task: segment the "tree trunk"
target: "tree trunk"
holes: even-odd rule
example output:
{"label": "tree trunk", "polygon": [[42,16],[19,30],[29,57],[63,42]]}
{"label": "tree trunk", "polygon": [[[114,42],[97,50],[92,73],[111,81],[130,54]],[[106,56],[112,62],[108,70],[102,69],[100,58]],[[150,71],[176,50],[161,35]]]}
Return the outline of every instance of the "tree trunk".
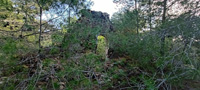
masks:
{"label": "tree trunk", "polygon": [[39,52],[38,52],[40,56],[41,50],[41,40],[42,28],[42,7],[40,7],[40,28],[39,41]]}
{"label": "tree trunk", "polygon": [[151,32],[152,28],[152,25],[151,20],[152,22],[151,14],[152,16],[151,12],[152,8],[151,10],[151,0],[149,0],[149,24],[150,28],[149,26]]}
{"label": "tree trunk", "polygon": [[[24,25],[27,25],[27,19],[28,15],[27,14],[27,10],[25,6],[25,22],[21,29],[20,39],[21,38],[23,38],[23,29]],[[25,0],[25,4],[27,7],[27,1]]]}
{"label": "tree trunk", "polygon": [[138,36],[139,34],[138,26],[139,28],[138,21],[138,11],[137,4],[137,0],[135,0],[135,4],[136,16],[137,19],[136,20],[137,27],[136,28]]}
{"label": "tree trunk", "polygon": [[68,15],[69,19],[68,25],[70,26],[71,18],[70,17],[71,11],[70,7],[72,6],[70,4],[69,7],[69,17]]}
{"label": "tree trunk", "polygon": [[[165,54],[165,37],[166,31],[164,31],[161,38],[161,48],[160,52],[163,57]],[[166,18],[167,4],[167,0],[164,0],[163,3],[163,13],[162,20],[162,24],[165,24]]]}
{"label": "tree trunk", "polygon": [[163,9],[164,7],[163,11],[162,22],[164,24],[166,19],[166,15],[167,7],[167,0],[164,0],[163,4],[164,2]]}
{"label": "tree trunk", "polygon": [[[71,4],[69,4],[69,10],[68,13],[69,13],[69,15],[68,15],[68,27],[70,27],[71,19],[70,17],[71,16],[70,14],[71,14],[71,10],[70,7],[71,7]],[[64,38],[63,37],[62,44],[65,43],[67,35],[64,35]],[[63,46],[63,45],[62,46]]]}
{"label": "tree trunk", "polygon": [[[67,36],[67,32],[64,36],[64,38],[63,38],[60,50],[62,51],[62,50],[66,49],[66,45],[65,44],[67,40],[66,41],[68,34]],[[69,5],[68,18],[68,27],[70,27],[71,23],[70,25],[71,21],[71,17],[70,19],[71,15],[71,2]],[[68,49],[68,46],[67,47]]]}

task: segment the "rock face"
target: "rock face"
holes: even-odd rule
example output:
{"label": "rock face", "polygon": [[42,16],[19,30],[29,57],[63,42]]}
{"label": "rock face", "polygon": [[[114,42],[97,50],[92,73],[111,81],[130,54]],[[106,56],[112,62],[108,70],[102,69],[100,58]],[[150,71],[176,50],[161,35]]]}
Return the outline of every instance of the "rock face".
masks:
{"label": "rock face", "polygon": [[111,22],[109,18],[109,14],[108,13],[104,13],[96,11],[86,10],[82,10],[81,12],[82,14],[78,21],[78,23],[83,23],[88,26],[93,28],[98,27],[101,29],[99,35],[103,35],[103,36],[107,33],[113,31],[112,23]]}
{"label": "rock face", "polygon": [[73,24],[69,30],[69,31],[65,36],[63,40],[63,45],[67,46],[67,48],[69,51],[70,52],[74,52],[74,53],[78,52],[82,52],[87,50],[91,50],[92,52],[96,52],[97,44],[98,42],[97,37],[100,35],[106,37],[108,32],[109,32],[113,31],[112,24],[110,20],[109,19],[109,14],[95,11],[87,10],[85,9],[80,12],[81,14],[81,16],[75,24]]}
{"label": "rock face", "polygon": [[[88,33],[88,37],[86,37],[91,39],[86,39],[86,43],[89,42],[87,45],[93,44],[91,42],[95,41],[97,43],[93,43],[94,48],[91,48],[91,50],[95,52],[101,56],[103,60],[106,60],[107,58],[108,48],[109,50],[108,45],[108,43],[106,39],[108,33],[113,31],[112,23],[111,22],[109,18],[109,14],[96,11],[86,10],[84,10],[80,13],[82,13],[82,16],[79,18],[78,23],[80,23],[90,28],[92,28],[91,32],[98,32],[94,34],[92,34]],[[94,28],[99,28],[97,29]],[[80,40],[83,41],[85,40]],[[94,40],[92,41],[89,40]]]}

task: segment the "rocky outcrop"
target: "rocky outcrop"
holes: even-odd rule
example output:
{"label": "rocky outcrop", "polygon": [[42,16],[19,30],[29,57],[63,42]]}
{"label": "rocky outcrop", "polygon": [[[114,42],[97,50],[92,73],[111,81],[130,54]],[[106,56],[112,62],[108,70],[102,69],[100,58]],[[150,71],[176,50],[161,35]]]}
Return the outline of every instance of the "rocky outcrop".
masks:
{"label": "rocky outcrop", "polygon": [[83,10],[82,9],[81,14],[82,14],[80,18],[78,19],[78,23],[82,23],[88,26],[93,28],[98,27],[102,30],[100,30],[100,35],[104,35],[109,32],[113,31],[113,29],[112,24],[109,18],[109,14],[108,13],[104,13],[99,11]]}
{"label": "rocky outcrop", "polygon": [[101,35],[102,36],[106,37],[108,35],[106,34],[113,31],[111,20],[110,22],[109,18],[109,14],[96,11],[86,10],[86,9],[81,11],[81,16],[75,24],[72,24],[70,28],[69,27],[69,31],[65,36],[63,40],[63,44],[65,48],[66,46],[69,52],[77,53],[78,52],[83,52],[87,50],[91,50],[92,52],[96,52],[97,44],[98,43],[97,36]]}

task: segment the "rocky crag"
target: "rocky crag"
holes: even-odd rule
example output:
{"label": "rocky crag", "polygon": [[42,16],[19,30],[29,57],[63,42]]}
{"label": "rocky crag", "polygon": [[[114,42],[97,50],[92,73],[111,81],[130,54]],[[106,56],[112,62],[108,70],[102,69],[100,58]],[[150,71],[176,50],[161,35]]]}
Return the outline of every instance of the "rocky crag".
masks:
{"label": "rocky crag", "polygon": [[98,34],[103,35],[104,35],[109,32],[113,31],[113,27],[111,22],[109,18],[109,14],[108,13],[104,13],[99,11],[83,10],[81,12],[81,16],[78,20],[78,21],[76,22],[81,23],[92,28],[99,27],[100,29],[100,33]]}
{"label": "rocky crag", "polygon": [[85,9],[80,11],[81,15],[79,19],[77,20],[75,24],[72,24],[70,29],[68,33],[65,35],[63,44],[64,44],[66,48],[67,45],[67,50],[68,48],[69,52],[77,53],[78,52],[82,52],[87,50],[91,50],[92,52],[96,52],[97,45],[98,41],[97,38],[98,36],[102,36],[107,37],[107,35],[108,33],[113,31],[112,23],[111,22],[109,18],[109,14],[96,11],[93,11]]}

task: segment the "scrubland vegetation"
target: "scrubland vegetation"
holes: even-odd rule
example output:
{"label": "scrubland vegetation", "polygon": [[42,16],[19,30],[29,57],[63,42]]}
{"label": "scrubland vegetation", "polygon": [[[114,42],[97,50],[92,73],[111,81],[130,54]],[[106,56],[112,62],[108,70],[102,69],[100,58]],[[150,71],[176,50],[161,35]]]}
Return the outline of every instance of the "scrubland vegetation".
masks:
{"label": "scrubland vegetation", "polygon": [[[89,9],[92,4],[86,0],[1,0],[0,3],[0,89],[5,90],[200,90],[200,16],[200,4],[198,0],[129,0],[125,3],[124,0],[114,0],[114,2],[123,6],[121,10],[116,12],[110,20],[108,14],[95,11],[90,11]],[[48,20],[42,18],[46,12],[59,17],[53,17]]]}

